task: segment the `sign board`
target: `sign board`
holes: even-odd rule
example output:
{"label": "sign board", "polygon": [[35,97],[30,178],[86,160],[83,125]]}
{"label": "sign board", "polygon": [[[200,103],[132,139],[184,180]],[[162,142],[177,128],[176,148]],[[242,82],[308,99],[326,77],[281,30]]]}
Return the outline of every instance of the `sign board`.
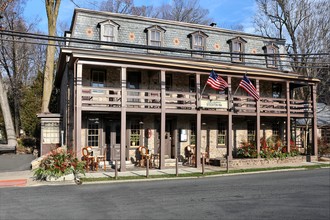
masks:
{"label": "sign board", "polygon": [[213,100],[205,99],[201,99],[201,107],[204,108],[215,108],[228,109],[228,101],[226,100]]}

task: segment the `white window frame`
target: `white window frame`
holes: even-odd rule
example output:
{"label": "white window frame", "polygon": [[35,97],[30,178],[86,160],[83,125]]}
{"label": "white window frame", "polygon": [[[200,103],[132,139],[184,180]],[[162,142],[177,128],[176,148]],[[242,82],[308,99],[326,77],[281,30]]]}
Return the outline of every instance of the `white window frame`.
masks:
{"label": "white window frame", "polygon": [[279,63],[278,57],[278,53],[279,49],[276,45],[272,43],[264,47],[265,52],[266,56],[265,55],[266,60],[266,64],[268,68],[278,68],[278,61]]}
{"label": "white window frame", "polygon": [[240,53],[238,54],[231,54],[231,62],[236,63],[244,63],[245,61],[244,53],[245,51],[245,44],[248,42],[244,40],[244,39],[240,37],[236,37],[236,38],[231,39],[227,42],[230,44],[230,49],[231,53]]}
{"label": "white window frame", "polygon": [[[162,27],[155,25],[146,29],[147,33],[147,42],[148,46],[154,46],[163,47],[164,43],[165,28],[164,30]],[[159,50],[148,50],[149,53],[161,53],[161,51]],[[159,39],[154,39],[154,37],[153,33],[155,33],[159,34]],[[154,45],[154,43],[158,43],[158,45]]]}
{"label": "white window frame", "polygon": [[[118,33],[119,25],[116,23],[110,20],[109,20],[99,23],[100,31],[100,41],[109,42],[117,42],[118,40]],[[106,29],[106,27],[111,27],[113,28],[112,35],[107,35],[107,33],[105,33]],[[115,47],[114,46],[104,45],[99,46],[102,48],[108,48],[115,49]],[[108,40],[111,39],[113,40]]]}
{"label": "white window frame", "polygon": [[[209,36],[204,33],[200,31],[198,31],[190,34],[191,42],[191,49],[194,50],[205,51],[206,49],[206,38]],[[204,53],[192,53],[192,56],[195,57],[204,57]]]}

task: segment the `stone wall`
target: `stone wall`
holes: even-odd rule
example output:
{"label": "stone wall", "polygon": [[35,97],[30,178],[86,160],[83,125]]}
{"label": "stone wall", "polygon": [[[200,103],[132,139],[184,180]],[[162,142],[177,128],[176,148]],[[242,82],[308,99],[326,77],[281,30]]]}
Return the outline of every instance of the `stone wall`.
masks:
{"label": "stone wall", "polygon": [[[270,165],[280,165],[299,163],[306,162],[306,156],[297,156],[295,157],[290,157],[283,159],[276,158],[272,159],[259,158],[247,159],[234,159],[229,161],[229,166],[233,168],[243,167],[241,168],[250,167],[260,167]],[[317,161],[317,157],[312,155],[311,160],[312,161]],[[224,161],[219,161],[221,162],[221,166],[224,167],[226,166],[226,162]]]}

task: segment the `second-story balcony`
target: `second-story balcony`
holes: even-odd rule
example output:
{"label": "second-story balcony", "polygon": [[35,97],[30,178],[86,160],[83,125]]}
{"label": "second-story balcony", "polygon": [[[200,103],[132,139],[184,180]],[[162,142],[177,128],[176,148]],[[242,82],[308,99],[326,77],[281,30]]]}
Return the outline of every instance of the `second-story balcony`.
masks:
{"label": "second-story balcony", "polygon": [[[252,97],[235,95],[228,101],[228,96],[224,94],[203,94],[203,96],[199,96],[194,92],[166,91],[163,98],[160,90],[125,89],[126,94],[122,94],[122,90],[119,88],[105,88],[83,87],[81,96],[82,108],[85,111],[91,110],[96,111],[120,111],[123,105],[128,111],[147,112],[160,112],[162,108],[162,103],[164,103],[164,108],[166,111],[185,112],[194,112],[198,110],[217,112],[227,112],[232,110],[234,114],[256,114],[258,110],[257,103]],[[294,116],[301,117],[305,117],[312,114],[312,101],[290,99],[288,104],[286,98],[271,98],[261,97],[259,101],[259,110],[261,115],[274,115],[283,116],[289,113]],[[161,101],[164,98],[164,102]]]}

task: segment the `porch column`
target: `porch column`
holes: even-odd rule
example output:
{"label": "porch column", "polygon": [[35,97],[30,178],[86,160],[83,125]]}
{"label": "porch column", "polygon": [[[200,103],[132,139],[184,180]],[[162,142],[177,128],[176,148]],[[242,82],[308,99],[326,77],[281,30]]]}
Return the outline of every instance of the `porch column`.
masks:
{"label": "porch column", "polygon": [[317,134],[317,99],[316,101],[317,86],[318,85],[314,84],[312,86],[311,84],[312,96],[312,107],[313,115],[312,124],[312,128],[313,150],[313,154],[314,156],[318,156],[318,151]]}
{"label": "porch column", "polygon": [[81,142],[81,129],[82,121],[81,123],[82,117],[82,102],[81,98],[82,92],[82,64],[78,62],[75,62],[74,68],[75,80],[75,107],[74,128],[74,149],[78,158],[82,158],[82,154],[81,149],[82,149]]}
{"label": "porch column", "polygon": [[231,81],[231,77],[228,76],[227,82],[229,86],[228,89],[228,110],[229,108],[228,117],[228,126],[227,133],[227,160],[231,160],[232,159],[233,143],[233,135],[232,137],[233,132],[233,128],[232,123],[233,125],[232,114],[232,98],[233,100],[232,94]]}
{"label": "porch column", "polygon": [[197,123],[196,128],[197,134],[195,152],[196,157],[195,160],[196,168],[200,168],[201,166],[201,135],[201,113],[199,110],[197,113]]}
{"label": "porch column", "polygon": [[126,128],[126,107],[127,91],[126,93],[127,73],[126,75],[127,70],[126,67],[121,67],[121,130],[120,149],[120,171],[126,171],[126,162],[125,158],[126,150],[126,135],[127,137]]}
{"label": "porch column", "polygon": [[[256,120],[257,121],[256,124],[256,139],[257,153],[259,159],[260,157],[260,123],[261,125],[260,120],[261,122],[260,117],[260,98],[256,103],[256,111],[257,115]],[[260,94],[259,80],[257,78],[256,80],[256,89],[259,94]]]}
{"label": "porch column", "polygon": [[196,131],[197,129],[197,136],[195,152],[196,157],[195,160],[196,160],[195,163],[196,167],[199,168],[201,167],[200,159],[198,158],[201,158],[201,120],[201,113],[199,108],[200,106],[201,93],[200,89],[200,75],[198,72],[196,75],[196,89],[197,107],[197,125]]}
{"label": "porch column", "polygon": [[160,169],[164,169],[165,167],[165,127],[166,119],[165,106],[166,88],[166,79],[165,74],[166,74],[165,70],[161,70],[161,93],[161,122],[160,141]]}
{"label": "porch column", "polygon": [[290,147],[291,135],[291,124],[290,117],[291,119],[290,104],[290,83],[288,80],[286,83],[286,97],[287,113],[287,117],[286,126],[287,124],[286,131],[286,136],[287,148],[287,152],[289,152],[291,151]]}

